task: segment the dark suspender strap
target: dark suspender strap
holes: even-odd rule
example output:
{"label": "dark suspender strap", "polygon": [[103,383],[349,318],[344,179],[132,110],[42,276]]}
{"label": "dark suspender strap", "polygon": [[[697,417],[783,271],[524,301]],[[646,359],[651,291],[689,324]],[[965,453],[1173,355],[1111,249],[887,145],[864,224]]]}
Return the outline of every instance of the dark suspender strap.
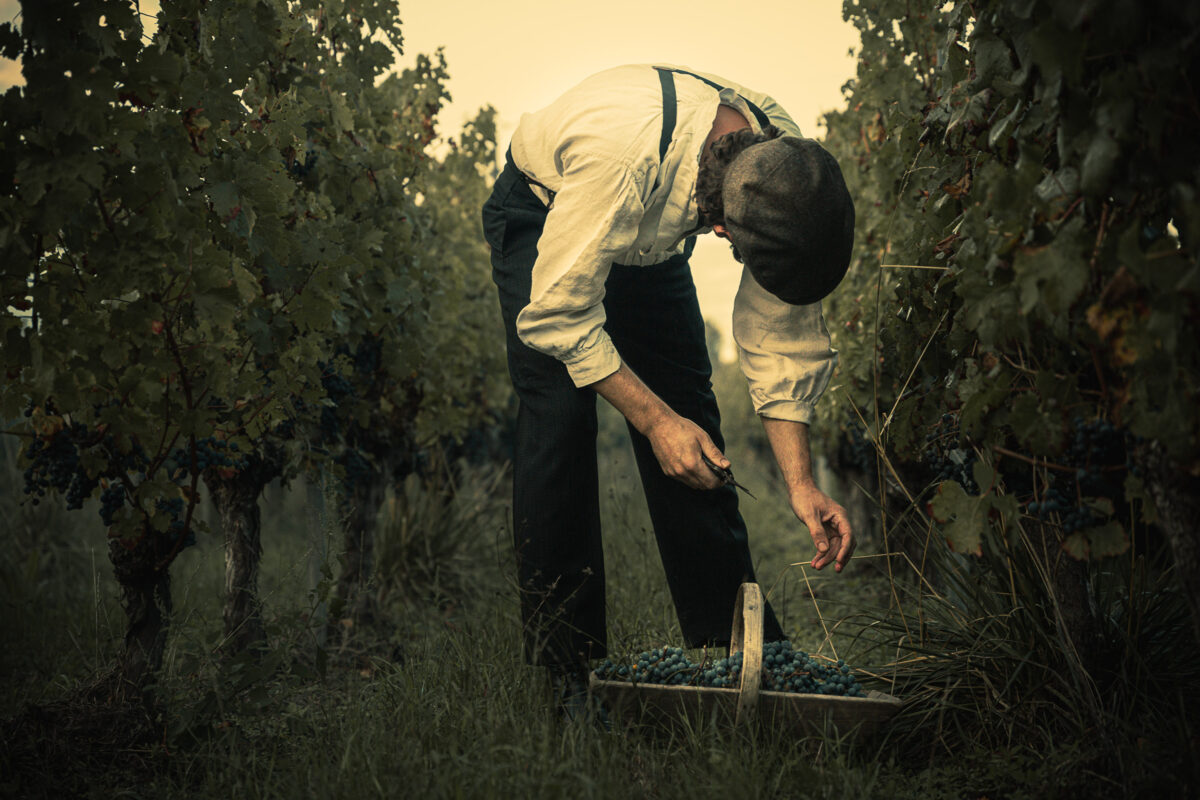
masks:
{"label": "dark suspender strap", "polygon": [[[660,77],[663,81],[665,95],[666,80],[663,76],[667,73],[678,73],[691,76],[720,91],[726,88],[704,77],[685,70],[660,67],[654,67],[660,72]],[[761,128],[766,128],[770,123],[769,117],[755,104],[748,99],[742,96],[757,120]],[[673,82],[672,80],[672,98],[674,97]],[[674,120],[674,112],[672,112],[672,124]],[[665,149],[661,152],[665,153]]]}
{"label": "dark suspender strap", "polygon": [[659,150],[660,158],[660,163],[664,161],[670,143],[672,139],[676,122],[677,108],[677,101],[673,75],[668,70],[657,68],[662,89],[663,103],[663,119]]}

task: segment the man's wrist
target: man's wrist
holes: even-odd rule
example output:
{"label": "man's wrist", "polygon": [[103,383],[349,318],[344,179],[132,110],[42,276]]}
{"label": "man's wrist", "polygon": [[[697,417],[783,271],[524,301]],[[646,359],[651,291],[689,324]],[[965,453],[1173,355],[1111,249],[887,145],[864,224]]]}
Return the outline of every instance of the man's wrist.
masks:
{"label": "man's wrist", "polygon": [[635,428],[645,437],[652,438],[656,430],[672,418],[673,412],[664,404],[660,407],[645,409],[638,420],[631,420]]}
{"label": "man's wrist", "polygon": [[623,362],[618,370],[591,385],[596,391],[621,412],[635,429],[649,438],[653,430],[672,417],[673,413],[667,404],[651,391]]}

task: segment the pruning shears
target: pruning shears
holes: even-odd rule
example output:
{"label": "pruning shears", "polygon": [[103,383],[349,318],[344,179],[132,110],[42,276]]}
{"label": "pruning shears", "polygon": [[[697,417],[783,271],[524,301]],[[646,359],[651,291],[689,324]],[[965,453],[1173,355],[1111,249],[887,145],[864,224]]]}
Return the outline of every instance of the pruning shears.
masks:
{"label": "pruning shears", "polygon": [[730,468],[722,468],[712,461],[702,452],[701,455],[704,462],[715,475],[722,481],[723,485],[731,485],[743,491],[752,499],[757,499],[753,493],[735,479]]}

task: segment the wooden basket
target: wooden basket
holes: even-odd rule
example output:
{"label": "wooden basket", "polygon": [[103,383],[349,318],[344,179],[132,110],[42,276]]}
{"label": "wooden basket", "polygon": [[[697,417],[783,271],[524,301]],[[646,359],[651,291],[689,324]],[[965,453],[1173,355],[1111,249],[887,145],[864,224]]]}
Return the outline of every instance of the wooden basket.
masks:
{"label": "wooden basket", "polygon": [[756,583],[745,583],[739,588],[731,634],[731,653],[743,652],[740,687],[736,689],[690,686],[672,686],[599,679],[593,672],[590,684],[592,692],[607,703],[615,718],[629,722],[673,723],[685,718],[705,718],[713,716],[742,725],[756,723],[801,734],[820,732],[830,725],[843,733],[869,734],[878,731],[899,709],[902,703],[893,696],[873,690],[864,697],[848,697],[761,690],[763,651],[763,600],[760,588]]}

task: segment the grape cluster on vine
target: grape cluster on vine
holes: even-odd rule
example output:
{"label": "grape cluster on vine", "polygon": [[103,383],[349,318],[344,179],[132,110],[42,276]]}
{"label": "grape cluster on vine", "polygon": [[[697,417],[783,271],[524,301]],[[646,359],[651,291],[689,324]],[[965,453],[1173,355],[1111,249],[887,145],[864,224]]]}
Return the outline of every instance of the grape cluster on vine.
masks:
{"label": "grape cluster on vine", "polygon": [[114,481],[102,490],[100,501],[101,503],[100,516],[105,527],[111,526],[118,511],[125,505],[125,489],[122,481]]}
{"label": "grape cluster on vine", "polygon": [[30,463],[23,473],[25,494],[32,496],[35,506],[49,489],[65,495],[68,508],[74,510],[82,507],[83,501],[91,494],[98,482],[83,469],[80,462],[79,443],[87,433],[86,427],[78,423],[73,423],[50,435],[37,437],[28,447],[25,454]]}
{"label": "grape cluster on vine", "polygon": [[[157,499],[155,505],[156,509],[169,515],[170,519],[167,530],[167,534],[172,542],[177,541],[184,532],[185,526],[185,521],[184,517],[185,505],[183,498],[178,497],[167,499]],[[195,532],[189,529],[183,546],[191,546],[195,544]]]}
{"label": "grape cluster on vine", "polygon": [[[211,468],[244,469],[247,465],[249,460],[247,456],[239,453],[239,446],[236,442],[210,437],[195,440],[195,473],[200,474]],[[174,450],[163,463],[171,478],[179,479],[191,474],[193,465],[190,445]]]}
{"label": "grape cluster on vine", "polygon": [[284,163],[289,172],[296,177],[302,179],[308,176],[315,168],[318,162],[318,151],[310,147],[306,149],[303,160],[299,158],[293,158],[290,163]]}
{"label": "grape cluster on vine", "polygon": [[333,404],[321,407],[319,415],[320,449],[332,455],[334,462],[343,468],[341,483],[344,494],[351,495],[357,486],[367,485],[375,479],[376,469],[374,460],[380,457],[380,448],[387,450],[386,439],[379,436],[383,432],[376,426],[365,428],[347,422],[355,412],[354,404],[363,402],[364,397],[373,396],[374,384],[379,379],[382,365],[382,337],[365,335],[353,348],[343,342],[334,348],[334,357],[349,359],[353,367],[348,375],[338,371],[333,362],[321,363],[323,388],[327,399]]}
{"label": "grape cluster on vine", "polygon": [[838,462],[842,466],[864,474],[872,474],[876,468],[876,454],[874,444],[864,435],[856,418],[851,418],[843,428],[838,441]]}
{"label": "grape cluster on vine", "polygon": [[925,435],[925,446],[921,458],[933,474],[935,482],[954,481],[960,484],[965,492],[970,495],[978,495],[980,491],[974,480],[973,469],[977,456],[972,448],[962,446],[957,415],[947,412],[942,415],[934,429]]}
{"label": "grape cluster on vine", "polygon": [[[99,515],[105,527],[113,525],[118,514],[125,506],[132,488],[129,482],[144,480],[150,467],[150,459],[143,446],[136,440],[122,448],[113,435],[96,431],[79,422],[65,422],[57,431],[36,436],[27,446],[24,456],[29,464],[24,471],[24,492],[36,506],[49,490],[62,494],[68,510],[79,510],[97,488],[101,487]],[[249,460],[238,452],[238,443],[207,437],[196,441],[196,473],[215,467],[242,469]],[[175,449],[162,463],[167,475],[177,483],[182,483],[193,470],[190,446]],[[168,533],[178,538],[184,527],[182,498],[156,500],[156,509],[169,515]],[[92,449],[102,452],[106,466],[101,474],[90,474],[84,466],[83,452]]]}
{"label": "grape cluster on vine", "polygon": [[372,472],[372,468],[369,462],[356,449],[347,449],[335,459],[335,463],[341,465],[344,471],[342,479],[343,492],[350,494],[356,486],[367,483],[370,479]]}
{"label": "grape cluster on vine", "polygon": [[[366,337],[356,346],[353,357],[355,372],[361,376],[368,377],[372,376],[380,370],[382,363],[382,339],[378,337]],[[348,347],[340,349],[348,352]]]}
{"label": "grape cluster on vine", "polygon": [[1084,501],[1090,498],[1115,498],[1123,496],[1123,488],[1114,477],[1133,467],[1129,462],[1134,436],[1117,428],[1109,420],[1076,418],[1073,422],[1071,436],[1059,459],[1059,467],[1068,467],[1070,471],[1059,469],[1048,470],[1046,485],[1038,499],[1031,500],[1027,505],[1027,513],[1041,520],[1051,521],[1056,519],[1063,532],[1069,534],[1102,524],[1106,517]]}
{"label": "grape cluster on vine", "polygon": [[[594,671],[598,678],[648,684],[724,688],[737,688],[740,684],[744,653],[738,652],[728,657],[710,661],[706,657],[699,665],[689,659],[682,648],[664,647],[642,652],[623,664],[606,658]],[[865,697],[865,692],[844,660],[831,663],[816,659],[802,650],[793,649],[789,640],[764,643],[761,685],[762,690],[854,697]]]}

